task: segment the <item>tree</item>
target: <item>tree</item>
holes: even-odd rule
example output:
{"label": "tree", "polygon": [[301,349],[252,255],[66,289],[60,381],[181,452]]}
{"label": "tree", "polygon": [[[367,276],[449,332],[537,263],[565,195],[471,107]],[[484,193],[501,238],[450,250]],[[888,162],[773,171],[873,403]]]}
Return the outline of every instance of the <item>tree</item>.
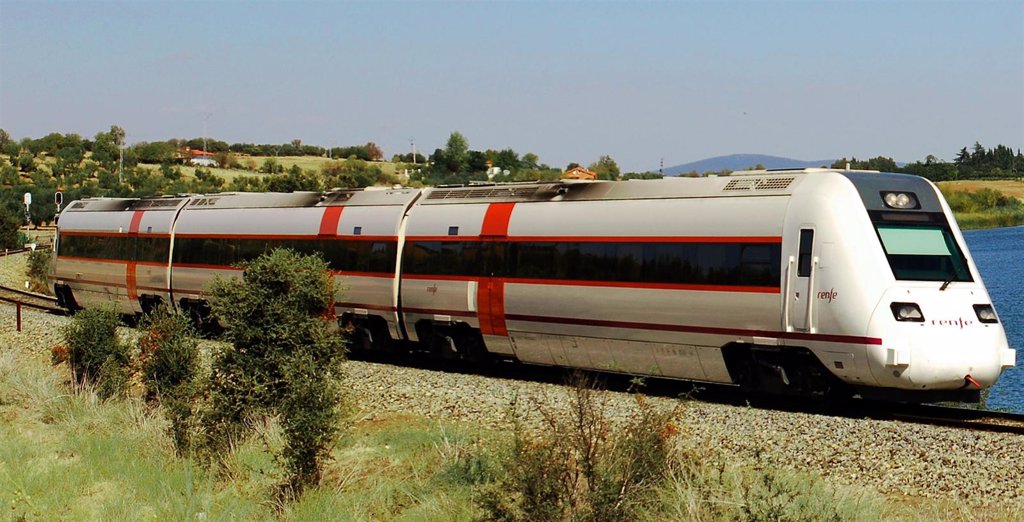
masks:
{"label": "tree", "polygon": [[365,146],[372,161],[379,161],[383,160],[384,156],[384,152],[378,145],[373,142],[368,142]]}
{"label": "tree", "polygon": [[111,133],[100,132],[95,135],[91,159],[97,162],[108,169],[113,169],[119,157],[119,151],[116,137]]}
{"label": "tree", "polygon": [[508,170],[512,172],[517,171],[520,167],[520,160],[518,154],[510,148],[506,148],[494,154],[493,165],[504,170]]}
{"label": "tree", "polygon": [[11,141],[2,146],[2,152],[8,156],[10,162],[14,164],[21,152],[21,146],[17,142]]}
{"label": "tree", "polygon": [[116,125],[111,125],[109,133],[112,139],[115,146],[120,147],[124,146],[125,142],[126,133],[124,129]]}
{"label": "tree", "polygon": [[135,147],[139,161],[145,163],[160,163],[172,161],[176,152],[176,147],[172,144],[168,142],[154,142],[150,143],[141,143]]}
{"label": "tree", "polygon": [[958,153],[954,159],[954,163],[958,165],[966,165],[970,163],[970,154],[965,146]]}
{"label": "tree", "polygon": [[4,129],[0,128],[0,150],[4,149],[12,141],[8,132]]}
{"label": "tree", "polygon": [[527,169],[539,169],[539,157],[536,153],[528,152],[522,156],[521,162],[522,168]]}
{"label": "tree", "polygon": [[22,223],[22,218],[16,214],[4,208],[0,208],[0,248],[19,248],[18,229]]}
{"label": "tree", "polygon": [[450,135],[444,151],[448,171],[454,173],[462,172],[467,162],[469,149],[468,142],[464,136],[457,131],[453,131]]}
{"label": "tree", "polygon": [[604,180],[617,180],[620,174],[620,170],[616,162],[609,155],[602,155],[598,161],[589,165],[588,169],[597,173],[597,178]]}
{"label": "tree", "polygon": [[[53,175],[59,180],[61,180],[77,171],[84,157],[84,150],[80,147],[64,147],[57,151],[56,156],[56,163],[52,166]],[[58,185],[64,185],[59,181]]]}
{"label": "tree", "polygon": [[302,140],[300,139],[294,139],[289,143],[296,149],[301,149],[302,147]]}

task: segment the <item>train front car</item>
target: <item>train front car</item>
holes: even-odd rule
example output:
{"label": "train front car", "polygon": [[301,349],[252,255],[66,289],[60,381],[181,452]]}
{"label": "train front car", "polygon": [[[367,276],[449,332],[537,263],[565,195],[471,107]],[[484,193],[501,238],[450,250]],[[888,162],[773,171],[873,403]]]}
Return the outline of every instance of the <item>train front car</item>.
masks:
{"label": "train front car", "polygon": [[809,346],[824,366],[862,396],[908,401],[978,401],[980,391],[994,384],[1003,370],[1015,364],[1015,352],[1009,348],[1002,326],[950,210],[936,187],[925,179],[909,175],[851,171],[814,172],[794,193],[785,226],[785,251],[791,254],[784,288],[783,328],[789,332],[786,344]]}
{"label": "train front car", "polygon": [[179,210],[188,201],[183,196],[145,199],[89,198],[73,202],[62,212],[58,221],[58,234],[52,271],[49,275],[60,305],[71,310],[111,304],[123,314],[134,314],[148,311],[169,298],[169,260],[171,227]]}

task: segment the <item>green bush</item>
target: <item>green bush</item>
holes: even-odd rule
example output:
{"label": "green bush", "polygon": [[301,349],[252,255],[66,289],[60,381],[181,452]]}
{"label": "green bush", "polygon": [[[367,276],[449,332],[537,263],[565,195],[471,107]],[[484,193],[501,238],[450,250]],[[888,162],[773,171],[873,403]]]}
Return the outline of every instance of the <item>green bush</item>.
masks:
{"label": "green bush", "polygon": [[191,446],[195,405],[196,399],[201,390],[201,359],[196,335],[187,317],[173,313],[162,307],[147,317],[143,325],[145,331],[138,341],[142,379],[149,401],[159,400],[171,425],[170,430],[175,446],[179,453],[185,454]]}
{"label": "green bush", "polygon": [[207,449],[218,453],[245,432],[246,420],[263,415],[279,415],[285,442],[280,458],[288,473],[286,490],[295,494],[320,481],[323,462],[328,456],[340,432],[342,413],[341,364],[344,357],[344,342],[331,327],[333,321],[324,319],[332,314],[334,299],[333,278],[321,257],[303,256],[287,249],[278,249],[242,266],[243,278],[215,280],[211,286],[213,313],[225,329],[225,338],[232,344],[215,352],[212,367],[209,411],[205,414],[203,423],[209,434]]}
{"label": "green bush", "polygon": [[36,249],[30,252],[28,256],[26,272],[30,282],[30,290],[42,293],[52,294],[49,288],[47,276],[50,270],[53,252]]}
{"label": "green bush", "polygon": [[536,408],[541,417],[542,430],[532,432],[523,428],[524,417],[517,414],[512,446],[504,459],[504,473],[498,474],[500,478],[482,489],[476,500],[485,520],[520,521],[546,520],[617,521],[635,520],[642,513],[656,506],[658,493],[669,475],[672,460],[670,443],[676,431],[673,421],[678,416],[678,410],[660,411],[650,406],[642,395],[636,395],[636,410],[617,425],[609,416],[602,392],[594,390],[591,382],[576,376],[568,403],[569,411],[554,411],[544,407]]}
{"label": "green bush", "polygon": [[96,386],[98,395],[103,399],[125,394],[128,386],[129,376],[127,369],[131,359],[128,345],[119,340],[115,329],[120,325],[120,315],[112,308],[96,308],[84,310],[75,315],[62,329],[62,335],[68,350],[68,361],[72,374],[73,381],[78,385],[92,384]]}

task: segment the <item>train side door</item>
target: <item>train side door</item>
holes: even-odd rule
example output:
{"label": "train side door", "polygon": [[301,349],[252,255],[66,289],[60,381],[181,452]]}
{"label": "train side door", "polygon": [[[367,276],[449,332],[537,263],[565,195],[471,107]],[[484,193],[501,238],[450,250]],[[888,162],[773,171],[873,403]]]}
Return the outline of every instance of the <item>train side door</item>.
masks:
{"label": "train side door", "polygon": [[783,311],[786,330],[791,331],[813,332],[814,281],[818,263],[818,259],[815,255],[814,228],[805,226],[800,228],[796,255],[789,258],[789,265],[787,269],[786,300]]}

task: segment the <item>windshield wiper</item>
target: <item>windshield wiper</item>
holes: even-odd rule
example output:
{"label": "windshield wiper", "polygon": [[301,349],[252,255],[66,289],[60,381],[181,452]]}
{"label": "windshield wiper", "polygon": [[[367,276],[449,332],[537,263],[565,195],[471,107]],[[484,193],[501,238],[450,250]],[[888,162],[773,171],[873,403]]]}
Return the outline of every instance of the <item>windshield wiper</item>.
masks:
{"label": "windshield wiper", "polygon": [[944,281],[939,290],[942,291],[946,290],[949,285],[951,284],[952,280],[948,280]]}

